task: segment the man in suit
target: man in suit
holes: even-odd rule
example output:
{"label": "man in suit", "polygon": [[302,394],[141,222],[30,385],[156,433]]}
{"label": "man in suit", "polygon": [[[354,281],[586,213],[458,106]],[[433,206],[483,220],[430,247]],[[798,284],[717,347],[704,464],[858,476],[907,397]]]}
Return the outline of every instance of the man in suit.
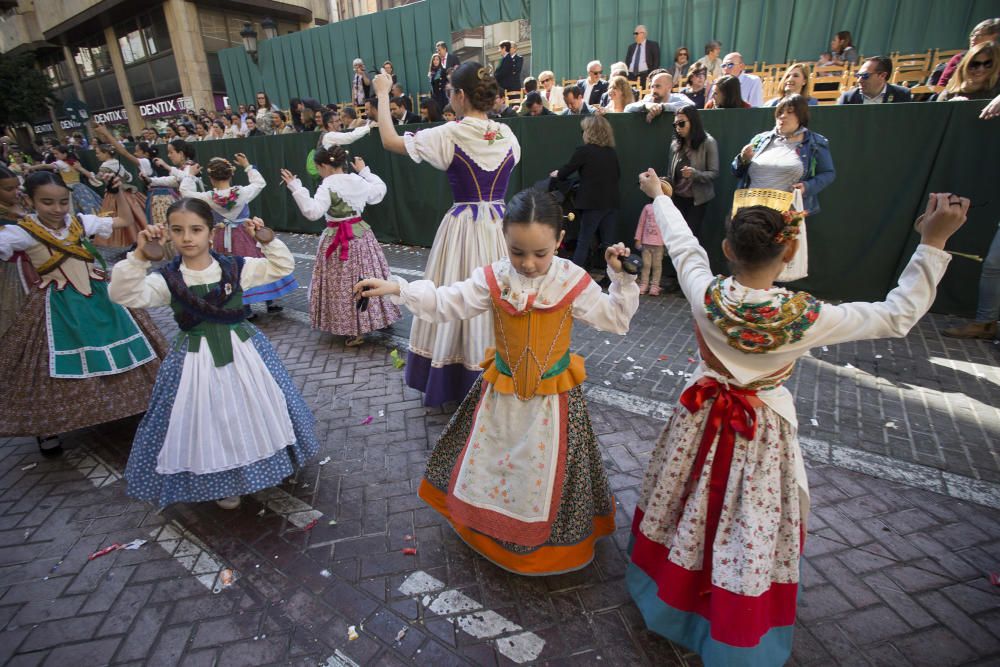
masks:
{"label": "man in suit", "polygon": [[868,58],[855,74],[859,85],[842,94],[837,103],[842,104],[872,104],[910,102],[912,98],[910,90],[904,87],[888,83],[888,79],[892,70],[892,62],[890,58],[880,56]]}
{"label": "man in suit", "polygon": [[760,107],[764,104],[763,95],[763,86],[760,78],[745,71],[745,65],[742,55],[736,51],[726,55],[721,66],[724,75],[729,75],[739,78],[742,99],[753,107]]}
{"label": "man in suit", "polygon": [[450,75],[451,72],[461,64],[457,56],[448,52],[447,45],[442,41],[438,41],[435,46],[436,49],[446,73]]}
{"label": "man in suit", "polygon": [[647,39],[647,30],[645,26],[637,25],[633,34],[636,41],[628,47],[625,61],[628,66],[628,78],[633,81],[638,80],[640,89],[645,87],[647,75],[652,70],[659,69],[660,57],[660,51],[658,43]]}
{"label": "man in suit", "polygon": [[563,95],[566,107],[557,115],[589,115],[593,113],[585,100],[583,89],[578,85],[566,86],[563,91]]}
{"label": "man in suit", "polygon": [[421,122],[420,116],[408,111],[403,97],[395,97],[390,100],[390,111],[396,125],[407,125]]}
{"label": "man in suit", "polygon": [[502,56],[495,73],[495,77],[502,91],[513,91],[520,90],[521,86],[521,82],[520,77],[523,65],[523,58],[516,54],[516,45],[509,40],[505,40],[500,42],[499,46]]}
{"label": "man in suit", "polygon": [[576,86],[584,91],[584,100],[590,106],[598,105],[608,89],[608,81],[601,78],[603,72],[601,62],[596,60],[587,64],[588,78],[578,80]]}
{"label": "man in suit", "polygon": [[527,94],[521,106],[521,116],[534,116],[555,115],[549,109],[545,107],[541,94],[537,91],[533,91]]}

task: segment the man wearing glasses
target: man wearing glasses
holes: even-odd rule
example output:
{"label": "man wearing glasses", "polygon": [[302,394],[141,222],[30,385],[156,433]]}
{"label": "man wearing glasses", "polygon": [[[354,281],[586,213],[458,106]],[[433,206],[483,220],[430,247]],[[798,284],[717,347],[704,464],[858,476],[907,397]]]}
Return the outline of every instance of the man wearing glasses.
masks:
{"label": "man wearing glasses", "polygon": [[892,70],[892,62],[889,57],[869,57],[855,74],[858,84],[855,88],[843,93],[838,100],[837,104],[875,104],[908,102],[912,101],[911,94],[908,88],[888,83],[888,79]]}
{"label": "man wearing glasses", "polygon": [[584,79],[580,79],[576,85],[584,91],[584,100],[587,105],[594,106],[599,104],[603,96],[608,90],[608,81],[601,78],[603,71],[600,61],[595,60],[590,62],[587,67],[588,77]]}
{"label": "man wearing glasses", "polygon": [[742,99],[753,107],[759,107],[763,105],[763,90],[761,78],[745,72],[745,65],[742,55],[736,51],[726,55],[721,66],[724,75],[729,75],[739,78]]}
{"label": "man wearing glasses", "polygon": [[637,25],[633,34],[636,41],[628,47],[625,61],[628,65],[628,78],[633,81],[638,80],[641,88],[645,88],[648,73],[652,70],[658,69],[660,65],[660,51],[658,43],[647,39],[647,30],[645,26]]}

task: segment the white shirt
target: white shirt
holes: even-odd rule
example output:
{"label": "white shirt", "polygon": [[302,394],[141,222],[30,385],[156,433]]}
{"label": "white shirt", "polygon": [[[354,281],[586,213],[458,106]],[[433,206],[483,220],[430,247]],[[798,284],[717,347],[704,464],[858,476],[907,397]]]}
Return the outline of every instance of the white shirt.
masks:
{"label": "white shirt", "polygon": [[863,105],[868,104],[881,104],[883,103],[887,88],[887,85],[884,85],[882,89],[873,97],[869,97],[864,94],[863,90],[859,88],[859,92],[861,92]]}
{"label": "white shirt", "polygon": [[743,72],[739,77],[742,99],[753,107],[760,107],[764,105],[762,82],[759,77]]}
{"label": "white shirt", "polygon": [[624,110],[627,113],[648,111],[650,107],[660,104],[664,111],[675,112],[682,107],[695,104],[692,100],[685,95],[680,93],[671,93],[665,102],[658,103],[653,100],[652,94],[648,95],[638,102],[634,102],[626,106]]}
{"label": "white shirt", "polygon": [[[641,41],[643,42],[637,44],[636,49],[637,51],[633,53],[633,57],[632,62],[628,63],[629,67],[629,72],[635,73],[648,71],[648,66],[646,60],[646,53],[645,48],[646,40]],[[632,69],[632,65],[635,61],[636,53],[638,53],[638,68],[634,70]]]}

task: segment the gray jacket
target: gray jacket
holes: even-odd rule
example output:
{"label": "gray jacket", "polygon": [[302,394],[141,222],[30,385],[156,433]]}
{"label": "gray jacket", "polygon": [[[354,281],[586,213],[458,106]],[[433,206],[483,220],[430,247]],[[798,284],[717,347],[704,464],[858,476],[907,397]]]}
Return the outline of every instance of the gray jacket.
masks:
{"label": "gray jacket", "polygon": [[[693,176],[692,191],[695,205],[705,204],[715,197],[714,182],[719,173],[719,163],[717,143],[711,135],[706,133],[706,139],[696,150],[691,153],[691,166],[695,171]],[[673,141],[671,147],[670,167],[667,176],[673,182],[677,166],[680,161],[680,153],[674,149]]]}

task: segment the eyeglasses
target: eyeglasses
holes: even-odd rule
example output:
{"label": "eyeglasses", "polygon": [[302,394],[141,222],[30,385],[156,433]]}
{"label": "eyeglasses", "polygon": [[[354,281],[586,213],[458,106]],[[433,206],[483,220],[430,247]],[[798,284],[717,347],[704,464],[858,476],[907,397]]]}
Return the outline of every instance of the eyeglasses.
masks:
{"label": "eyeglasses", "polygon": [[871,76],[871,72],[856,72],[854,77],[861,81],[865,81],[866,80]]}
{"label": "eyeglasses", "polygon": [[730,69],[735,67],[737,63],[723,63],[721,66],[722,69]]}
{"label": "eyeglasses", "polygon": [[983,61],[972,60],[968,65],[968,69],[973,70],[977,69],[982,68],[988,69],[992,67],[994,62],[991,58],[987,60]]}
{"label": "eyeglasses", "polygon": [[675,121],[672,125],[676,128],[683,128],[687,126],[687,122],[685,121]]}
{"label": "eyeglasses", "polygon": [[637,36],[641,34],[645,34],[645,33],[637,31],[632,34],[635,36]]}
{"label": "eyeglasses", "polygon": [[603,70],[597,70],[595,71],[591,71],[590,74],[595,75],[601,75],[603,72]]}
{"label": "eyeglasses", "polygon": [[689,55],[688,52],[681,52],[677,55],[682,56],[687,56]]}

